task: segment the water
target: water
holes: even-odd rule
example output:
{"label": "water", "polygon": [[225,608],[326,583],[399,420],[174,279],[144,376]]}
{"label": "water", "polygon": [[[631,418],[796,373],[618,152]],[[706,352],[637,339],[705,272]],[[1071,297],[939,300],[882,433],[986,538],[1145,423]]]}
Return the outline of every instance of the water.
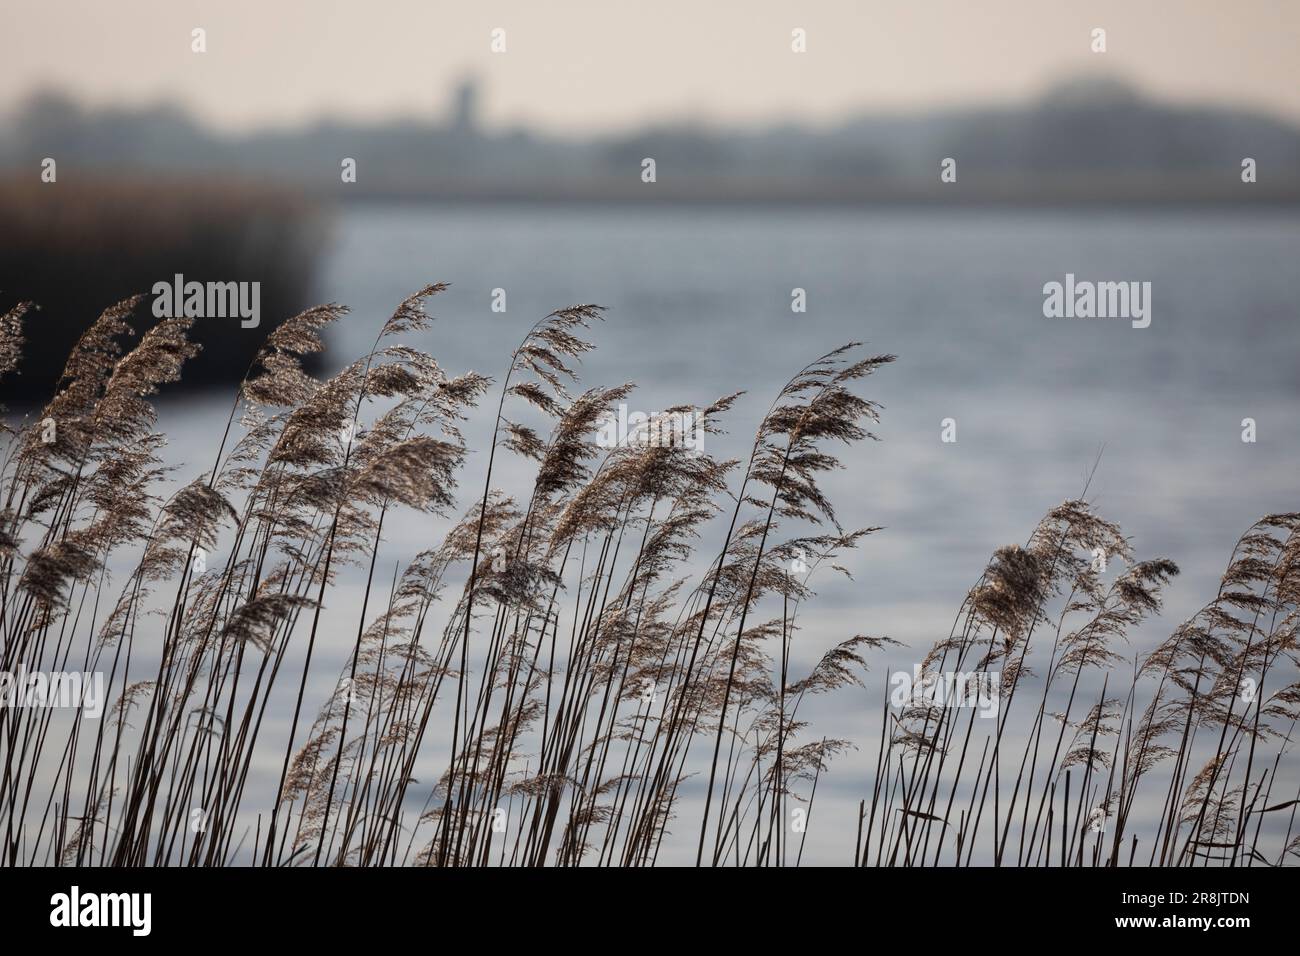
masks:
{"label": "water", "polygon": [[[848,340],[900,358],[866,383],[864,393],[885,405],[878,443],[850,451],[833,483],[844,523],[887,526],[861,553],[863,574],[852,609],[910,638],[932,637],[945,618],[926,609],[952,606],[996,545],[1022,539],[1046,508],[1078,493],[1101,452],[1090,496],[1132,535],[1142,556],[1169,555],[1185,568],[1170,594],[1170,612],[1198,607],[1239,533],[1264,512],[1295,508],[1300,370],[1293,276],[1300,249],[1300,216],[1256,211],[1026,211],[704,207],[494,206],[360,207],[342,216],[320,294],[356,310],[331,344],[348,357],[368,347],[376,324],[403,294],[436,279],[454,283],[429,309],[441,318],[426,343],[446,368],[497,374],[526,325],[552,308],[578,302],[604,303],[610,310],[583,373],[585,383],[638,382],[637,406],[649,410],[748,389],[731,420],[737,452],[777,389],[802,363]],[[1153,286],[1152,326],[1134,330],[1126,320],[1044,319],[1042,285],[1071,272],[1081,279],[1148,280]],[[808,313],[791,313],[791,289],[807,290]],[[940,442],[941,420],[956,419],[957,442]],[[1241,420],[1255,418],[1259,441],[1243,444]],[[489,311],[496,287],[509,296],[505,315]]]}
{"label": "water", "polygon": [[[1294,268],[1300,257],[1300,216],[1252,210],[992,210],[669,207],[368,207],[346,213],[326,275],[323,297],[351,304],[367,322],[338,337],[344,355],[357,351],[398,294],[437,279],[454,284],[431,308],[441,321],[429,343],[446,367],[496,373],[525,326],[552,307],[593,301],[611,307],[583,376],[589,384],[636,380],[644,410],[750,389],[732,419],[736,455],[774,392],[800,364],[841,343],[857,339],[900,358],[866,383],[864,392],[885,406],[877,445],[851,450],[829,485],[845,526],[884,525],[848,562],[855,583],[827,582],[801,636],[800,663],[808,667],[831,642],[859,632],[890,635],[909,646],[880,658],[875,680],[894,667],[906,669],[949,628],[960,600],[995,546],[1023,540],[1046,509],[1079,493],[1096,463],[1089,496],[1131,535],[1139,557],[1171,556],[1184,572],[1167,590],[1165,614],[1137,634],[1134,652],[1148,648],[1212,597],[1235,539],[1261,514],[1296,508],[1300,331],[1295,315]],[[821,820],[810,831],[806,859],[841,863],[857,800],[868,792],[879,684],[848,692],[815,712],[814,731],[856,740],[863,750],[841,761],[819,791]],[[1136,330],[1125,320],[1044,319],[1042,286],[1067,274],[1094,280],[1143,280],[1152,282],[1152,325]],[[495,288],[508,292],[507,314],[489,311]],[[957,442],[940,442],[940,422],[956,419]],[[807,313],[789,308],[794,287],[806,289]],[[1241,441],[1243,417],[1257,422],[1258,441]]]}
{"label": "water", "polygon": [[[995,547],[1024,539],[1047,508],[1079,493],[1096,465],[1089,496],[1131,535],[1139,557],[1170,556],[1184,571],[1166,591],[1166,612],[1136,635],[1132,652],[1143,651],[1211,598],[1236,537],[1263,513],[1296,509],[1298,351],[1293,273],[1300,254],[1300,214],[1243,209],[1039,210],[645,206],[359,206],[342,211],[318,295],[354,308],[329,342],[334,366],[365,351],[380,323],[402,297],[431,281],[450,281],[452,288],[429,304],[439,322],[420,342],[453,374],[472,369],[498,377],[519,337],[535,319],[556,307],[590,301],[610,307],[582,373],[585,384],[639,383],[631,407],[651,411],[747,388],[713,454],[743,454],[759,416],[785,380],[804,363],[849,340],[900,358],[865,382],[862,392],[884,406],[877,442],[850,449],[826,484],[844,526],[884,526],[845,561],[855,580],[821,582],[796,646],[796,669],[809,667],[828,646],[855,633],[887,634],[906,646],[879,656],[867,690],[849,689],[809,710],[813,734],[849,738],[862,749],[841,759],[820,786],[804,862],[847,863],[858,798],[869,794],[884,673],[911,667],[949,628],[962,597]],[[1150,281],[1153,289],[1151,327],[1136,330],[1125,320],[1048,319],[1042,315],[1043,285],[1068,273],[1081,279]],[[168,407],[163,418],[176,456],[203,464],[207,437],[228,406],[216,399]],[[436,523],[394,522],[384,550],[389,566],[437,540]],[[479,415],[466,428],[470,446],[483,446],[491,424]],[[479,487],[485,455],[472,455],[462,487]],[[350,639],[320,653],[326,672],[350,649]],[[957,442],[940,442],[941,421],[955,419]],[[806,289],[807,313],[790,311],[795,287]],[[506,290],[507,312],[492,312],[493,289]],[[1257,422],[1257,442],[1240,440],[1246,417]],[[524,473],[504,471],[506,487],[522,487]],[[356,586],[348,585],[338,601],[356,600]]]}

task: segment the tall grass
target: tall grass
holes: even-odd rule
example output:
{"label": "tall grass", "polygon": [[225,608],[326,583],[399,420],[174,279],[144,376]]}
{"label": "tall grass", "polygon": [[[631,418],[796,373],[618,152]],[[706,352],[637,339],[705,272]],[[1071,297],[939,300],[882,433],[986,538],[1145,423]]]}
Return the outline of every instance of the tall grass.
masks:
{"label": "tall grass", "polygon": [[[545,316],[518,343],[499,383],[474,373],[453,375],[403,340],[430,327],[424,300],[445,288],[434,284],[405,300],[381,327],[370,351],[324,382],[312,379],[301,366],[345,308],[326,305],[290,318],[269,336],[238,387],[211,462],[186,482],[164,463],[153,398],[196,353],[189,319],[163,319],[126,350],[135,298],[107,310],[78,340],[50,404],[11,432],[0,470],[0,671],[104,673],[112,705],[100,720],[67,719],[53,708],[0,708],[0,811],[6,864],[107,865],[653,865],[673,828],[697,835],[700,863],[798,863],[803,848],[786,827],[791,801],[812,801],[820,773],[849,742],[811,736],[800,713],[805,699],[856,682],[877,639],[856,635],[835,645],[807,675],[791,674],[791,647],[810,582],[791,568],[829,566],[873,529],[843,530],[817,478],[838,465],[832,446],[867,440],[879,409],[851,389],[893,356],[865,356],[852,344],[812,360],[783,386],[760,423],[746,461],[719,461],[678,441],[600,446],[595,431],[632,386],[578,389],[576,370],[600,307],[581,305]],[[484,399],[497,402],[483,489],[456,518],[457,479],[469,449],[460,429],[470,409]],[[413,514],[447,519],[452,530],[398,568],[382,557],[385,526]],[[22,356],[26,304],[0,321],[0,374],[12,375]],[[532,464],[532,492],[516,500],[495,489],[494,470],[508,453]],[[708,779],[699,820],[677,820],[684,782]],[[702,527],[717,516],[728,524],[720,548],[697,555]],[[705,429],[716,433],[736,394],[703,408]],[[363,586],[351,621],[343,570]],[[665,410],[658,433],[668,435],[680,409]],[[338,674],[320,674],[321,661],[343,656]]]}
{"label": "tall grass", "polygon": [[[999,548],[965,600],[948,638],[936,644],[922,661],[923,680],[965,670],[1000,671],[1000,707],[990,727],[973,710],[945,707],[924,696],[883,721],[872,794],[860,804],[855,863],[860,865],[1161,866],[1279,866],[1300,854],[1300,789],[1292,743],[1300,704],[1296,629],[1300,619],[1300,513],[1270,515],[1255,523],[1237,542],[1214,598],[1150,652],[1127,658],[1120,653],[1129,632],[1160,607],[1161,588],[1179,571],[1170,560],[1136,560],[1120,529],[1077,499],[1050,510],[1024,545]],[[1103,575],[1099,555],[1122,562],[1122,572]]]}
{"label": "tall grass", "polygon": [[[672,432],[686,406],[662,412],[657,432],[674,440],[603,447],[596,432],[632,386],[579,389],[576,371],[601,308],[577,305],[542,318],[516,346],[499,380],[448,372],[404,339],[428,331],[431,285],[399,304],[364,355],[324,382],[302,370],[344,308],[327,304],[287,320],[267,338],[237,389],[210,461],[188,480],[166,465],[152,399],[195,355],[188,319],[161,320],[129,350],[131,299],[108,310],[79,338],[49,405],[11,431],[0,467],[0,672],[102,672],[112,703],[100,720],[70,719],[55,708],[0,708],[0,824],[6,865],[654,865],[669,844],[679,858],[712,865],[799,865],[807,830],[790,826],[796,808],[811,813],[821,775],[850,742],[810,732],[804,702],[862,680],[869,653],[894,642],[858,634],[834,644],[807,674],[793,674],[793,646],[813,575],[830,571],[875,528],[845,530],[818,483],[841,448],[869,439],[880,409],[853,388],[894,358],[845,345],[806,364],[773,397],[742,460],[715,460]],[[1175,564],[1137,558],[1122,532],[1080,497],[1050,510],[1023,545],[999,548],[962,604],[950,634],[918,662],[927,681],[956,670],[1000,673],[995,717],[920,699],[893,709],[884,690],[875,772],[859,810],[853,862],[862,865],[1280,865],[1300,853],[1292,737],[1298,711],[1296,632],[1300,602],[1300,514],[1268,515],[1241,536],[1213,600],[1148,654],[1124,655],[1128,634],[1154,617]],[[467,413],[481,401],[494,408],[483,485],[458,513]],[[382,553],[392,523],[451,530],[403,564]],[[0,377],[14,374],[23,354],[25,304],[0,318]],[[528,463],[532,490],[512,498],[496,488],[503,455]],[[703,408],[705,429],[716,435],[738,394]]]}

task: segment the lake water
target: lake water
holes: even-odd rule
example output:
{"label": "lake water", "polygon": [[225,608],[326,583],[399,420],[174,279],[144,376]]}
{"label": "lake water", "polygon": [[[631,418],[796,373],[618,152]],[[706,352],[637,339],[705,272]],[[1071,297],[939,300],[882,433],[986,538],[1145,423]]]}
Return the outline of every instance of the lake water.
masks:
{"label": "lake water", "polygon": [[[320,295],[355,309],[332,343],[343,358],[368,348],[376,324],[403,295],[432,280],[453,283],[429,308],[439,318],[426,344],[446,368],[498,375],[521,332],[540,315],[561,305],[594,301],[610,308],[582,374],[586,384],[638,383],[634,407],[650,410],[748,389],[731,419],[732,450],[746,446],[760,413],[792,371],[826,350],[855,339],[899,359],[866,382],[863,393],[885,405],[877,443],[852,450],[832,482],[844,524],[886,526],[858,555],[862,574],[849,602],[854,616],[898,636],[931,640],[951,609],[995,545],[1023,539],[1046,508],[1078,493],[1101,451],[1090,496],[1134,537],[1140,556],[1171,556],[1185,571],[1169,592],[1169,614],[1190,613],[1207,595],[1239,533],[1264,512],[1295,509],[1300,438],[1300,328],[1294,282],[1300,255],[1300,215],[1236,209],[1185,211],[1028,211],[706,207],[487,206],[361,207],[341,217]],[[1152,324],[1140,330],[1123,320],[1044,318],[1042,285],[1069,274],[1092,280],[1144,280],[1152,283]],[[791,289],[806,289],[807,313],[791,312]],[[944,418],[956,420],[956,443],[940,442]],[[1257,422],[1257,442],[1242,442],[1242,418]],[[496,287],[507,292],[506,314],[489,309]]]}
{"label": "lake water", "polygon": [[[1133,651],[1146,649],[1211,598],[1236,537],[1263,513],[1297,509],[1300,373],[1295,275],[1300,256],[1300,214],[1249,209],[1036,210],[682,206],[360,206],[340,213],[318,295],[354,309],[330,341],[333,366],[366,351],[382,318],[406,295],[433,280],[453,283],[428,308],[439,320],[420,342],[453,374],[471,369],[499,377],[514,345],[533,320],[559,306],[592,301],[610,309],[581,372],[585,384],[639,383],[631,407],[650,411],[746,389],[714,454],[739,454],[780,385],[805,362],[850,340],[899,359],[866,381],[861,392],[884,405],[878,442],[849,450],[827,485],[844,526],[884,526],[846,559],[854,582],[827,582],[804,621],[795,661],[806,668],[830,645],[855,633],[886,634],[907,645],[879,657],[867,691],[848,689],[810,711],[812,734],[853,738],[862,749],[841,759],[820,786],[804,862],[848,863],[858,798],[869,795],[884,672],[909,668],[947,632],[962,597],[996,546],[1023,541],[1045,510],[1079,493],[1096,462],[1090,495],[1104,515],[1121,523],[1141,557],[1170,556],[1184,571],[1167,589],[1165,613],[1139,633]],[[1042,286],[1069,273],[1082,280],[1151,282],[1151,324],[1136,330],[1126,320],[1045,319]],[[199,463],[226,399],[169,405],[162,416],[176,457]],[[434,542],[436,526],[395,521],[383,555],[391,564]],[[319,652],[323,675],[350,649],[351,637]],[[664,861],[694,858],[689,824]],[[480,415],[466,429],[470,447],[483,446],[491,425]],[[479,487],[485,455],[472,456],[461,487]],[[807,312],[790,310],[794,288],[806,290]],[[1255,419],[1257,442],[1241,441],[1243,418]],[[507,312],[492,312],[493,289],[506,290]],[[940,441],[946,418],[955,419],[956,442]],[[502,474],[506,487],[523,485],[519,470]]]}

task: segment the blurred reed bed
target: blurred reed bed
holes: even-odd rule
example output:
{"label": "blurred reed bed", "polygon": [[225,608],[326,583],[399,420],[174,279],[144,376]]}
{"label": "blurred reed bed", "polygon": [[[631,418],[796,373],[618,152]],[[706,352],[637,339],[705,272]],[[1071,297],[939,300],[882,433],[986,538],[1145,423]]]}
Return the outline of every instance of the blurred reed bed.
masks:
{"label": "blurred reed bed", "polygon": [[[184,387],[219,384],[233,387],[274,322],[309,305],[315,266],[326,239],[328,220],[318,205],[285,188],[246,180],[88,175],[84,168],[63,164],[57,183],[34,182],[30,176],[0,178],[0,296],[0,311],[8,311],[22,301],[39,302],[40,312],[28,318],[32,330],[20,374],[5,383],[8,396],[38,403],[52,394],[69,351],[87,323],[104,306],[181,274],[196,281],[259,281],[264,325],[259,333],[233,334],[225,322],[201,320],[190,333],[204,348],[187,366]],[[154,320],[146,308],[129,320],[138,334]]]}
{"label": "blurred reed bed", "polygon": [[[848,742],[812,735],[800,715],[804,700],[856,682],[879,639],[853,635],[833,645],[808,674],[791,674],[791,649],[810,581],[874,529],[843,530],[816,479],[839,464],[832,450],[868,439],[879,408],[852,388],[892,358],[845,345],[802,367],[773,398],[745,461],[718,461],[675,440],[602,447],[596,431],[632,386],[577,389],[576,365],[591,347],[582,334],[603,310],[587,305],[560,310],[537,322],[517,345],[498,383],[476,373],[453,375],[403,339],[430,327],[424,300],[445,288],[434,284],[405,300],[381,327],[370,351],[324,382],[302,368],[346,309],[332,304],[305,311],[274,329],[248,366],[209,464],[187,482],[164,464],[152,395],[178,380],[196,352],[190,319],[161,319],[126,350],[137,296],[107,310],[77,341],[50,404],[11,431],[0,471],[0,670],[103,672],[110,704],[101,719],[58,720],[54,708],[0,708],[0,819],[7,865],[650,865],[675,830],[703,863],[797,864],[804,842],[785,825],[796,802],[811,809],[820,775]],[[457,474],[469,450],[459,425],[479,400],[497,402],[484,486],[456,520]],[[449,519],[451,531],[382,579],[383,528],[402,512]],[[525,501],[494,490],[493,467],[504,454],[531,461],[535,482]],[[12,375],[23,355],[26,302],[0,321],[0,374]],[[326,700],[307,696],[326,646],[344,652]],[[691,775],[707,785],[699,818],[679,818],[682,785]],[[365,581],[358,612],[347,620],[343,570]],[[704,526],[716,518],[727,529],[719,546],[695,558]],[[736,394],[703,409],[705,429],[716,433]],[[665,410],[659,435],[670,435],[684,408]],[[251,781],[273,795],[263,806],[248,796]],[[273,708],[292,701],[287,722]]]}

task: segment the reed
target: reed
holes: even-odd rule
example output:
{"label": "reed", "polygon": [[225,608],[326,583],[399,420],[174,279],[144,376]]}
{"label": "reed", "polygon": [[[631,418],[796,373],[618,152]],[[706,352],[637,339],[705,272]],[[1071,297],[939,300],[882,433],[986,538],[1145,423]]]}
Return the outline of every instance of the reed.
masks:
{"label": "reed", "polygon": [[[1160,609],[1161,589],[1179,570],[1170,560],[1137,560],[1121,531],[1080,499],[1065,502],[1045,515],[1024,545],[999,548],[964,601],[950,635],[931,649],[921,664],[923,674],[998,670],[1000,681],[997,718],[986,726],[974,709],[947,707],[925,693],[883,722],[872,795],[860,805],[856,865],[1120,866],[1124,865],[1281,866],[1300,852],[1294,817],[1299,803],[1291,743],[1300,703],[1296,650],[1300,569],[1300,514],[1275,514],[1257,521],[1237,542],[1215,598],[1150,652],[1126,657],[1119,652],[1130,631]],[[1099,553],[1124,564],[1108,583],[1098,567]],[[1136,813],[1144,798],[1149,812]]]}
{"label": "reed", "polygon": [[[878,528],[845,529],[818,482],[846,449],[870,439],[881,409],[855,389],[894,358],[847,345],[815,358],[778,389],[742,460],[717,460],[676,433],[690,406],[666,409],[647,431],[661,440],[608,445],[596,436],[633,386],[579,388],[577,371],[602,308],[584,304],[546,315],[519,340],[498,383],[476,373],[452,374],[407,340],[428,332],[434,284],[408,297],[380,327],[370,351],[322,382],[303,369],[345,307],[325,304],[281,323],[264,341],[238,387],[210,460],[187,479],[165,454],[153,401],[196,353],[189,319],[162,319],[128,349],[136,298],[111,307],[79,337],[49,404],[10,427],[0,470],[0,673],[100,673],[109,705],[97,721],[49,707],[0,707],[0,811],[5,865],[350,866],[655,865],[668,847],[699,865],[799,866],[807,832],[789,826],[798,809],[810,820],[820,779],[851,742],[813,733],[804,714],[808,699],[862,683],[871,655],[896,642],[862,634],[831,642],[810,672],[794,674],[795,643],[814,583]],[[1084,492],[1047,513],[1023,544],[999,548],[961,604],[950,633],[917,662],[924,687],[950,671],[998,674],[992,719],[918,695],[895,707],[885,686],[874,773],[857,811],[854,865],[1277,866],[1300,854],[1292,738],[1300,703],[1295,636],[1300,614],[1300,514],[1268,515],[1242,534],[1212,601],[1146,654],[1125,653],[1130,634],[1153,623],[1176,564],[1137,556],[1119,526],[1095,513]],[[464,512],[457,505],[470,409],[495,400],[484,481]],[[20,370],[29,303],[0,316],[0,377]],[[414,555],[387,555],[384,529],[397,521],[428,529],[428,546]],[[497,489],[504,455],[526,463],[532,489],[516,498]],[[720,433],[738,392],[702,409],[705,433]]]}
{"label": "reed", "polygon": [[[370,351],[324,382],[303,370],[345,308],[327,304],[285,321],[267,337],[237,388],[210,463],[187,480],[165,463],[153,400],[196,353],[189,320],[160,320],[127,349],[137,297],[110,308],[80,337],[46,408],[11,428],[0,472],[0,671],[102,673],[110,705],[97,722],[43,707],[0,708],[0,800],[6,865],[648,865],[660,858],[691,775],[709,773],[698,830],[701,861],[769,865],[799,862],[803,847],[786,833],[791,802],[812,800],[820,775],[848,742],[809,736],[799,712],[805,699],[859,682],[868,652],[886,641],[857,635],[832,646],[808,674],[792,675],[790,651],[811,577],[876,529],[844,530],[816,479],[839,464],[831,449],[868,439],[879,409],[852,388],[892,358],[845,345],[809,363],[781,389],[759,425],[747,462],[720,461],[672,437],[688,406],[666,410],[649,432],[671,440],[603,447],[595,435],[632,386],[579,389],[576,370],[601,307],[580,305],[545,316],[519,342],[499,384],[475,373],[452,375],[407,340],[430,328],[425,301],[446,287],[438,283],[406,299],[380,328]],[[483,491],[457,516],[458,479],[470,448],[460,430],[470,409],[489,396],[497,399]],[[383,554],[385,524],[412,514],[451,529],[419,553],[397,561]],[[0,375],[18,370],[28,303],[0,320]],[[506,496],[493,483],[501,452],[527,461],[534,480],[526,499]],[[702,409],[705,432],[718,432],[738,392]],[[729,525],[717,551],[698,552],[715,517]],[[795,555],[807,556],[807,573],[791,573]]]}

